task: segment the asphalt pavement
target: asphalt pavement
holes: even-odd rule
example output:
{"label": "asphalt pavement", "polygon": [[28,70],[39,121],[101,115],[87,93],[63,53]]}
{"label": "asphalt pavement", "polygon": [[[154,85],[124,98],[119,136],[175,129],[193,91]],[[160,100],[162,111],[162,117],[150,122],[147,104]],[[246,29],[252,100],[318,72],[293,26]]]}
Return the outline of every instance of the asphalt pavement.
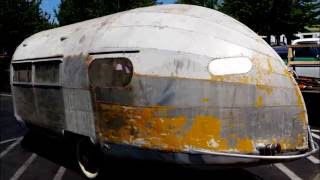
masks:
{"label": "asphalt pavement", "polygon": [[[74,144],[65,140],[51,136],[46,136],[30,133],[24,125],[16,120],[13,115],[11,95],[0,94],[0,180],[36,180],[51,179],[56,180],[85,179],[81,174],[78,168],[75,158],[75,151]],[[219,170],[200,170],[183,167],[177,165],[151,162],[134,161],[125,159],[106,159],[102,169],[103,175],[100,179],[105,179],[116,176],[118,178],[130,176],[130,178],[148,179],[155,178],[168,178],[217,179],[252,179],[256,180],[261,179],[295,179],[320,180],[320,154],[318,153],[309,157],[291,162],[242,168]],[[312,127],[313,139],[320,145],[320,127]]]}

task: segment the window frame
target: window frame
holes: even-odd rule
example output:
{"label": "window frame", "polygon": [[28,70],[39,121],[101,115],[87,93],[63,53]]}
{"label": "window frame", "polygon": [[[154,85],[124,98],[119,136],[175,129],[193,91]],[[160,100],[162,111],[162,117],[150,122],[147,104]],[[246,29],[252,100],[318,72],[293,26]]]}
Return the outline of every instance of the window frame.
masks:
{"label": "window frame", "polygon": [[[57,58],[49,59],[45,58],[47,59],[43,59],[29,60],[13,61],[11,64],[11,79],[12,85],[16,86],[17,85],[21,85],[32,86],[32,87],[36,86],[45,87],[43,86],[54,87],[61,87],[62,85],[62,74],[63,62],[62,58]],[[49,62],[49,63],[53,62],[57,62],[59,64],[58,69],[59,67],[58,74],[58,82],[56,83],[36,83],[35,80],[36,76],[35,78],[36,64],[39,63],[43,63],[45,62]],[[31,82],[26,82],[14,81],[14,75],[15,71],[13,67],[16,64],[23,64],[25,63],[31,63]]]}
{"label": "window frame", "polygon": [[[33,66],[31,62],[14,62],[16,63],[12,63],[12,78],[11,76],[12,84],[13,84],[16,85],[14,84],[27,85],[32,85],[33,70]],[[16,70],[15,72],[14,68],[15,64],[30,64],[31,66],[31,80],[29,82],[21,81],[15,81],[14,78]]]}

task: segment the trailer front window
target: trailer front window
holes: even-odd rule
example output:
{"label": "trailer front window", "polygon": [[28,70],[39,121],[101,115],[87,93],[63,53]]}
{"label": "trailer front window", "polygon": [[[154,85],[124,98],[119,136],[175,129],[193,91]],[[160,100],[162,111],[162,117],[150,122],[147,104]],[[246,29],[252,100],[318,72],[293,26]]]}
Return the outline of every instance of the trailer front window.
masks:
{"label": "trailer front window", "polygon": [[105,58],[101,59],[97,59],[92,62],[89,69],[90,82],[92,87],[108,88],[109,87],[122,87],[126,86],[130,83],[133,73],[133,68],[131,63],[129,59],[125,58]]}

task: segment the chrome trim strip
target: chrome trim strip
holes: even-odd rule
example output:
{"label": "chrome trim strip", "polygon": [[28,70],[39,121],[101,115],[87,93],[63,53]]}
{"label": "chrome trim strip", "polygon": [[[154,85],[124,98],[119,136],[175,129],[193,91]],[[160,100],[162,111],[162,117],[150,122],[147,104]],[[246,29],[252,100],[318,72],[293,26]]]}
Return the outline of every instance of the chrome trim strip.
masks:
{"label": "chrome trim strip", "polygon": [[19,59],[12,59],[12,63],[25,62],[35,61],[40,60],[44,60],[49,59],[47,60],[58,59],[63,59],[64,56],[62,55],[55,55],[55,56],[39,57],[35,58]]}
{"label": "chrome trim strip", "polygon": [[50,62],[59,61],[60,64],[61,62],[62,64],[63,60],[62,58],[56,58],[48,59],[50,58],[42,59],[38,58],[40,59],[21,60],[17,61],[12,61],[11,64],[16,64],[27,63],[31,63],[46,62]]}
{"label": "chrome trim strip", "polygon": [[201,154],[201,155],[205,154],[209,155],[222,156],[240,158],[250,158],[255,159],[274,160],[285,160],[296,159],[306,157],[312,154],[313,154],[319,150],[319,147],[317,143],[313,142],[315,149],[313,149],[303,154],[295,155],[274,156],[268,156],[256,155],[238,154],[231,153],[215,152],[203,150],[192,150],[188,151],[188,153],[195,154]]}

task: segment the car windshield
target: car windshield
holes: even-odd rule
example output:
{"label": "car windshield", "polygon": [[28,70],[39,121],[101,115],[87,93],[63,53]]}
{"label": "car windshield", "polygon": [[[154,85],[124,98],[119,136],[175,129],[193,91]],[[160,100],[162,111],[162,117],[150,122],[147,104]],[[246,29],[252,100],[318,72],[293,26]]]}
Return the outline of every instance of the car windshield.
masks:
{"label": "car windshield", "polygon": [[320,55],[320,47],[304,47],[300,48],[296,48],[295,51],[295,58],[298,58],[319,59]]}

